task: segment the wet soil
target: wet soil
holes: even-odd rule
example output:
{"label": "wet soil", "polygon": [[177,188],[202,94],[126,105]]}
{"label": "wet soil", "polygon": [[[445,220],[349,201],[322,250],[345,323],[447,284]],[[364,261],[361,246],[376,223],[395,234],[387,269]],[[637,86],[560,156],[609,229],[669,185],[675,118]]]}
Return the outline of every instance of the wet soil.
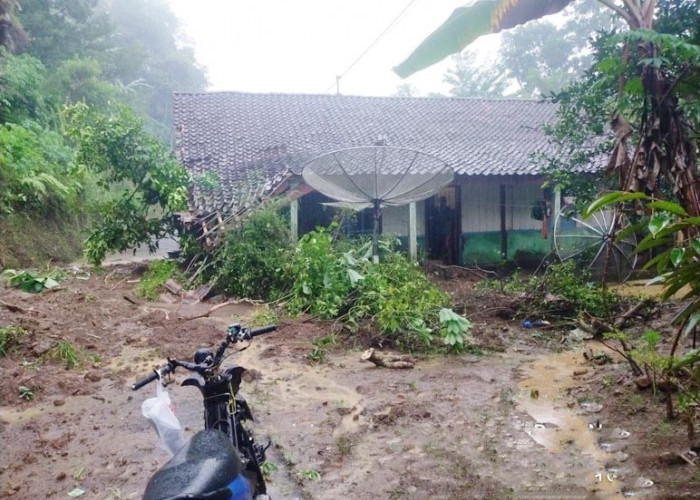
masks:
{"label": "wet soil", "polygon": [[[273,442],[267,457],[278,467],[270,476],[272,498],[334,499],[355,498],[408,499],[541,499],[700,498],[700,468],[672,458],[692,446],[680,425],[666,423],[660,396],[636,389],[627,364],[610,354],[611,363],[597,366],[582,356],[585,350],[603,350],[598,344],[564,346],[562,330],[525,330],[509,311],[510,298],[478,291],[469,276],[440,276],[440,281],[474,323],[474,341],[479,353],[415,358],[414,370],[382,369],[360,360],[363,344],[347,339],[325,349],[322,362],[310,362],[311,340],[331,333],[334,325],[303,318],[282,320],[278,331],[258,339],[230,359],[250,370],[241,391],[253,408],[257,440]],[[8,355],[0,359],[3,383],[0,387],[0,498],[66,498],[76,487],[85,492],[80,498],[111,499],[140,498],[148,478],[169,458],[140,412],[141,401],[155,394],[154,386],[133,393],[128,386],[168,356],[187,359],[196,348],[217,344],[231,318],[245,320],[254,310],[245,304],[222,307],[209,317],[187,320],[210,309],[213,303],[188,303],[165,293],[158,302],[146,302],[134,296],[133,289],[142,269],[134,265],[117,265],[97,274],[79,273],[62,282],[60,288],[33,296],[14,289],[0,289],[0,327],[21,326],[27,333],[8,346]],[[201,401],[193,389],[172,384],[168,389],[187,436],[201,428]],[[78,364],[67,370],[58,350],[67,343],[75,349]]]}

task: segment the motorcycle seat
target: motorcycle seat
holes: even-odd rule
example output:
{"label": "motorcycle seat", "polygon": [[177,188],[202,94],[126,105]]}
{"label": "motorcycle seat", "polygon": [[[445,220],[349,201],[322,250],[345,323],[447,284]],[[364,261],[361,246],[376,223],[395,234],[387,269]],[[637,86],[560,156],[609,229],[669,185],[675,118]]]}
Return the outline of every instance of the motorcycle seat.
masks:
{"label": "motorcycle seat", "polygon": [[148,484],[142,500],[162,500],[172,498],[206,498],[208,494],[226,488],[241,473],[243,466],[238,453],[228,437],[220,431],[211,429],[206,429],[199,432],[162,467],[152,476]]}

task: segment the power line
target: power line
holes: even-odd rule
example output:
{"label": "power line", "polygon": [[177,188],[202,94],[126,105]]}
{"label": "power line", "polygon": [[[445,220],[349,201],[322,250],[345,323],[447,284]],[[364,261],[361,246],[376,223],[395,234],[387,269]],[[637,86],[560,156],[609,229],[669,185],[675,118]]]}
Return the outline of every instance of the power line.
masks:
{"label": "power line", "polygon": [[324,93],[329,92],[335,86],[339,89],[339,81],[361,60],[391,28],[404,14],[416,0],[410,0],[408,3],[392,21],[387,26],[371,43],[342,73],[336,77],[336,81],[327,88]]}

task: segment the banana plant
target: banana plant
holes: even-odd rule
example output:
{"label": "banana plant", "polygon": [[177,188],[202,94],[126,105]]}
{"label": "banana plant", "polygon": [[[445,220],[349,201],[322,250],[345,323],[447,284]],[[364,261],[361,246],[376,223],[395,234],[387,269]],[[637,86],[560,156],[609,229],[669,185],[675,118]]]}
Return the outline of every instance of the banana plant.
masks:
{"label": "banana plant", "polygon": [[[658,194],[658,178],[667,177],[680,203],[690,216],[700,216],[700,193],[697,180],[696,163],[696,148],[689,136],[688,120],[679,104],[683,99],[678,93],[679,81],[700,68],[700,46],[682,42],[682,64],[668,64],[661,55],[664,43],[676,47],[677,54],[679,45],[668,40],[675,37],[651,32],[657,5],[661,0],[597,0],[623,19],[631,30],[623,40],[618,65],[624,67],[630,64],[630,55],[633,51],[639,63],[635,68],[639,79],[645,108],[640,114],[642,122],[637,128],[629,124],[621,104],[611,123],[617,140],[606,171],[618,173],[621,191],[643,191]],[[405,78],[440,61],[448,56],[459,52],[482,35],[499,32],[560,11],[574,0],[477,0],[455,10],[448,19],[424,40],[405,60],[393,69],[400,77]],[[626,91],[624,77],[620,77],[619,98]],[[637,137],[632,137],[634,129],[638,130]]]}

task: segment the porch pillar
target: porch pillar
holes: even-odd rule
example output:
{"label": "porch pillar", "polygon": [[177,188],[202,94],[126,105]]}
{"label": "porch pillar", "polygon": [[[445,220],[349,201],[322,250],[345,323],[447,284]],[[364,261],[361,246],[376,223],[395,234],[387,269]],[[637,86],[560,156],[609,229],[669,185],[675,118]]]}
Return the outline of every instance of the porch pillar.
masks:
{"label": "porch pillar", "polygon": [[292,242],[296,242],[298,239],[298,220],[299,202],[298,198],[291,201],[290,206],[290,230]]}
{"label": "porch pillar", "polygon": [[501,257],[502,261],[507,261],[507,229],[506,206],[506,184],[501,184],[499,189],[500,207],[500,224],[501,246]]}
{"label": "porch pillar", "polygon": [[[554,201],[553,199],[551,219],[552,223],[552,235],[554,235],[554,226],[561,211],[561,186],[555,184],[553,191]],[[550,240],[552,241],[551,245],[554,247],[554,237]]]}
{"label": "porch pillar", "polygon": [[408,239],[408,243],[409,257],[411,261],[417,261],[417,229],[416,206],[416,202],[410,202],[409,205],[409,218]]}

